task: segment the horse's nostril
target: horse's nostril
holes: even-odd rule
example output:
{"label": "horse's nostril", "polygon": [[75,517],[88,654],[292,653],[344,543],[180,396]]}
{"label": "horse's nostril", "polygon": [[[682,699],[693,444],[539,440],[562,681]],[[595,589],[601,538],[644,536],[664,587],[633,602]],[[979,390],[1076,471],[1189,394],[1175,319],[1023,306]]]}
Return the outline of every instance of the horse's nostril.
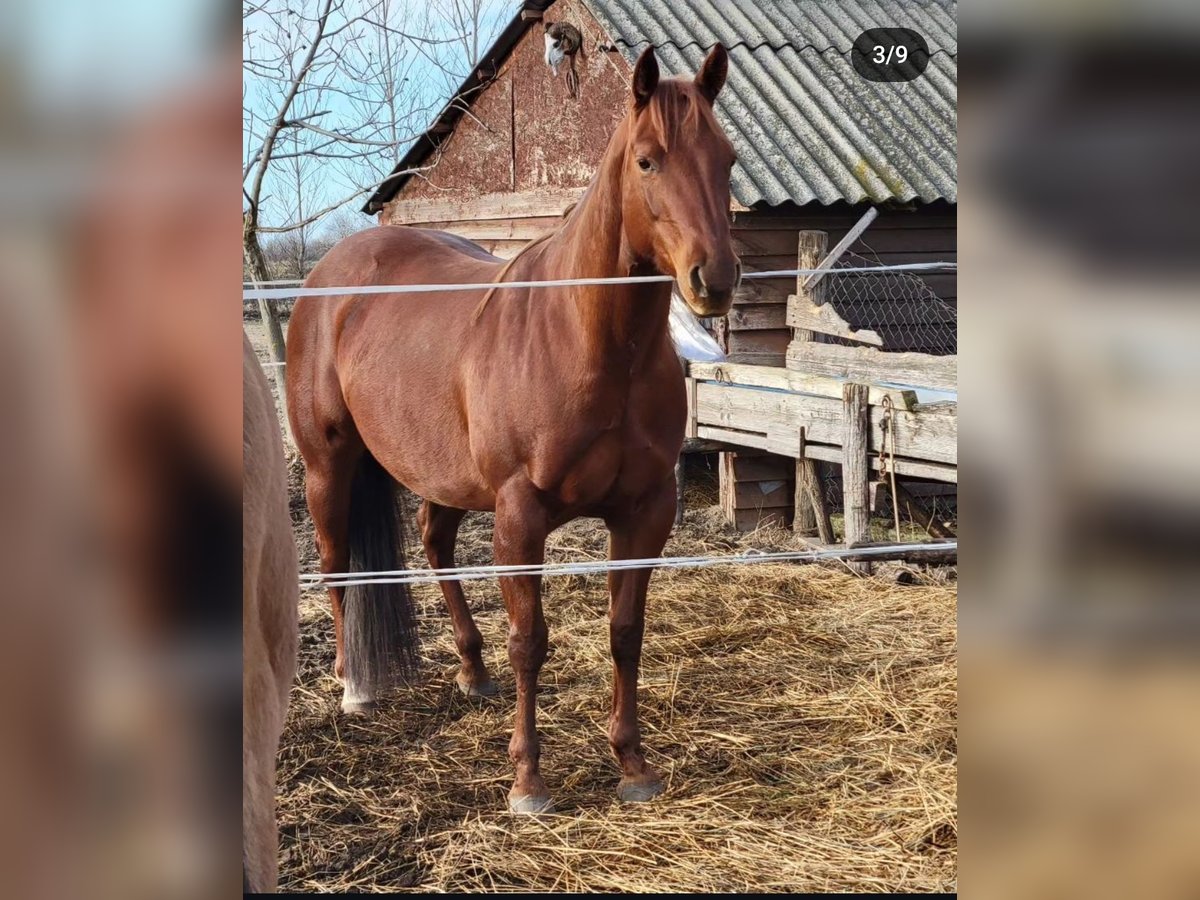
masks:
{"label": "horse's nostril", "polygon": [[700,266],[694,266],[690,271],[690,283],[694,293],[700,297],[708,297],[708,292],[707,286],[704,280],[702,271]]}

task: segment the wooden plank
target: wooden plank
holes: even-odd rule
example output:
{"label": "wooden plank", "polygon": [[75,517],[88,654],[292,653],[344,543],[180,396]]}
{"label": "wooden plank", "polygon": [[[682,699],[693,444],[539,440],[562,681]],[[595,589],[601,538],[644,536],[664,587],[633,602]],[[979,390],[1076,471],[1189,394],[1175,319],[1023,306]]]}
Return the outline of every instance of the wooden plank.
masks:
{"label": "wooden plank", "polygon": [[697,429],[700,439],[710,440],[734,448],[765,448],[767,443],[767,435],[712,426],[698,425]]}
{"label": "wooden plank", "polygon": [[[862,215],[868,204],[853,207],[842,205],[823,208],[785,205],[735,214],[731,224],[734,229],[750,228],[759,229],[804,228],[825,230],[831,233],[843,233]],[[957,208],[952,204],[940,202],[915,209],[883,210],[871,229],[873,236],[881,230],[940,229],[954,231],[957,226]]]}
{"label": "wooden plank", "polygon": [[425,227],[458,235],[473,241],[517,241],[523,244],[557,228],[562,221],[560,217],[537,217],[531,218],[491,221],[472,221],[423,223],[421,227]]}
{"label": "wooden plank", "polygon": [[867,329],[855,329],[840,316],[831,304],[825,303],[818,306],[804,295],[791,295],[788,299],[786,318],[787,324],[794,328],[840,337],[879,347],[883,346],[883,340],[877,332]]}
{"label": "wooden plank", "polygon": [[729,361],[733,363],[769,367],[782,367],[784,363],[786,354],[781,352],[759,352],[740,351],[736,352],[729,352]]}
{"label": "wooden plank", "polygon": [[724,518],[729,524],[734,522],[736,509],[735,496],[736,477],[733,466],[736,456],[736,452],[720,452],[718,461],[719,504]]}
{"label": "wooden plank", "polygon": [[685,439],[696,439],[698,436],[696,428],[696,381],[690,377],[685,379],[687,402],[687,418],[685,430]]}
{"label": "wooden plank", "polygon": [[790,478],[758,481],[737,481],[734,491],[734,499],[735,509],[752,509],[786,507],[792,503],[793,483]]}
{"label": "wooden plank", "polygon": [[[701,381],[725,382],[797,392],[840,399],[842,395],[842,382],[827,377],[799,372],[785,368],[727,363],[689,362],[688,373],[691,378]],[[869,392],[869,404],[880,405],[886,396],[896,409],[909,410],[916,406],[916,392],[880,387],[872,385]]]}
{"label": "wooden plank", "polygon": [[816,267],[818,271],[806,277],[803,284],[803,291],[811,295],[821,281],[849,248],[878,216],[878,209],[871,205],[860,218],[849,230],[846,234],[820,262]]}
{"label": "wooden plank", "polygon": [[782,329],[788,327],[786,305],[778,302],[768,302],[739,305],[736,301],[728,316],[730,330],[749,330]]}
{"label": "wooden plank", "polygon": [[[898,475],[934,479],[947,484],[957,484],[957,465],[918,460],[901,457],[895,457],[895,469]],[[840,462],[842,457],[841,446],[807,444],[806,455],[814,459],[832,462]],[[873,455],[870,459],[870,465],[873,471],[881,471],[883,467],[878,457]],[[769,445],[769,440],[764,446]]]}
{"label": "wooden plank", "polygon": [[764,282],[769,280],[753,280],[743,280],[734,291],[734,303],[735,307],[740,304],[754,304],[768,302],[780,304],[786,301],[786,291],[781,296],[780,292],[764,289]]}
{"label": "wooden plank", "polygon": [[[756,449],[720,453],[719,463],[719,502],[724,518],[739,527],[739,511],[780,508],[790,520],[791,487],[790,470],[786,460],[768,456]],[[764,479],[756,477],[763,474],[782,476]]]}
{"label": "wooden plank", "polygon": [[[843,422],[844,426],[842,475],[845,540],[848,545],[870,540],[869,477],[868,453],[870,444],[869,409],[866,386],[852,383],[844,385],[843,400]],[[869,574],[872,568],[868,562],[851,563],[851,568],[862,574]]]}
{"label": "wooden plank", "polygon": [[794,463],[791,459],[772,454],[755,452],[757,454],[739,453],[734,463],[739,483],[745,482],[772,481],[782,480],[789,481],[793,478]]}
{"label": "wooden plank", "polygon": [[[762,434],[769,439],[765,446],[773,452],[794,457],[798,454],[801,427],[806,428],[806,442],[840,445],[842,440],[842,401],[830,398],[796,393],[755,389],[743,386],[698,382],[697,387],[697,426],[709,426]],[[957,464],[957,416],[924,413],[895,409],[896,455],[930,461]],[[879,446],[882,438],[883,408],[872,405],[870,412],[873,445]]]}
{"label": "wooden plank", "polygon": [[788,349],[786,361],[787,368],[819,375],[870,382],[891,382],[899,384],[953,391],[957,390],[957,356],[936,356],[913,353],[886,353],[870,347],[851,347],[829,344],[793,341]]}
{"label": "wooden plank", "polygon": [[785,355],[792,337],[791,331],[784,329],[776,330],[746,331],[730,331],[728,337],[728,354],[745,352],[760,353],[770,353],[778,355]]}
{"label": "wooden plank", "polygon": [[[816,521],[817,535],[824,541],[833,541],[833,523],[829,519],[829,506],[826,502],[820,476],[816,461],[808,457],[797,462],[797,474],[803,471],[803,479],[797,482],[799,488],[808,494],[808,502]],[[800,501],[799,489],[796,495],[796,503],[799,509]]]}
{"label": "wooden plank", "polygon": [[494,193],[468,199],[413,199],[397,200],[387,204],[386,221],[392,224],[410,224],[472,221],[480,219],[498,219],[561,216],[567,207],[582,196],[584,188],[563,189]]}
{"label": "wooden plank", "polygon": [[522,21],[541,20],[543,17],[543,11],[529,8],[523,8],[521,11],[520,17]]}
{"label": "wooden plank", "polygon": [[[895,546],[890,542],[862,541],[847,547],[830,542],[807,539],[803,542],[806,548],[821,551],[833,550],[840,551],[849,551],[840,559],[830,559],[822,563],[826,565],[837,566],[843,561],[870,559],[877,562],[895,560],[935,564],[954,564],[957,560],[957,547],[950,546],[921,549],[901,545],[889,552],[879,552],[879,548]],[[930,544],[950,544],[950,541],[928,540],[921,543]],[[863,551],[870,550],[874,552],[857,556],[852,552],[856,550]]]}

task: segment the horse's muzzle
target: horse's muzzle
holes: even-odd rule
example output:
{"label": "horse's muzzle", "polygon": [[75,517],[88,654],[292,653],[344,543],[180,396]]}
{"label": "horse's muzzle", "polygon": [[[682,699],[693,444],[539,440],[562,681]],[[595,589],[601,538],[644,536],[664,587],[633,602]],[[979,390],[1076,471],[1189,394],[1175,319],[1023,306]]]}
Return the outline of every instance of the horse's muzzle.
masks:
{"label": "horse's muzzle", "polygon": [[734,257],[733,264],[694,266],[688,271],[687,284],[681,292],[688,305],[697,316],[722,316],[727,314],[732,306],[735,290],[741,279],[741,261]]}

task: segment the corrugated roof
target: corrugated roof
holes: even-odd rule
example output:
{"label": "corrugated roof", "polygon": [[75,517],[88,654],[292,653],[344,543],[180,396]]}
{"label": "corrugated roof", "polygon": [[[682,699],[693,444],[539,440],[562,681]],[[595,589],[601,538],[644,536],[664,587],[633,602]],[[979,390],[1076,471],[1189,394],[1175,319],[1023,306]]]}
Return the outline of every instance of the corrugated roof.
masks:
{"label": "corrugated roof", "polygon": [[[653,45],[665,74],[694,73],[709,48],[719,41],[730,50],[729,80],[717,101],[716,112],[739,153],[732,184],[734,196],[742,204],[816,203],[956,200],[957,3],[952,0],[804,0],[792,3],[755,0],[585,0],[630,64],[647,45]],[[873,27],[908,27],[924,35],[932,54],[925,74],[910,83],[874,83],[861,78],[851,67],[849,51],[860,32]]]}
{"label": "corrugated roof", "polygon": [[[717,102],[715,111],[739,153],[731,184],[734,196],[743,206],[816,203],[956,200],[957,0],[633,0],[583,0],[631,65],[646,46],[653,44],[664,74],[692,74],[714,43],[723,43],[730,52],[729,79]],[[910,83],[873,83],[862,78],[852,69],[849,52],[860,32],[873,27],[906,27],[920,32],[932,53],[926,73]],[[518,13],[484,58],[498,63],[530,25]],[[418,165],[438,143],[430,132],[413,143],[394,171]],[[373,213],[396,194],[410,176],[387,180],[368,201],[363,211]],[[454,124],[461,113],[462,100],[447,105],[430,128]],[[469,75],[458,96],[471,97],[483,83],[476,73]],[[552,0],[526,0],[525,6],[541,9],[552,4]]]}

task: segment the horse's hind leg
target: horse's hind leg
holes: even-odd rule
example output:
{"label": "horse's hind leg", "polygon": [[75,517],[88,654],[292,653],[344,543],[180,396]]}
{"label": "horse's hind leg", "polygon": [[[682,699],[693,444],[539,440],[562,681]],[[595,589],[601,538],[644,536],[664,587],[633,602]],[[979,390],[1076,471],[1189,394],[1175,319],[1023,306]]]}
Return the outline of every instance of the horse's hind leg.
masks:
{"label": "horse's hind leg", "polygon": [[[468,696],[490,696],[497,693],[497,689],[488,674],[482,660],[482,637],[472,617],[461,583],[457,581],[441,581],[440,586],[452,619],[455,642],[461,658],[461,668],[455,679],[460,690]],[[418,520],[425,549],[430,566],[434,568],[446,568],[455,566],[455,547],[459,527],[465,515],[464,510],[447,507],[425,500],[418,511]]]}
{"label": "horse's hind leg", "polygon": [[[307,460],[306,481],[307,502],[314,525],[315,541],[320,557],[322,573],[348,572],[350,562],[349,533],[350,506],[355,469],[362,452],[361,446],[353,447],[339,447],[339,452],[325,454],[319,459]],[[339,681],[344,681],[345,662],[342,612],[344,588],[332,587],[328,589],[334,623],[336,651],[334,673]]]}

